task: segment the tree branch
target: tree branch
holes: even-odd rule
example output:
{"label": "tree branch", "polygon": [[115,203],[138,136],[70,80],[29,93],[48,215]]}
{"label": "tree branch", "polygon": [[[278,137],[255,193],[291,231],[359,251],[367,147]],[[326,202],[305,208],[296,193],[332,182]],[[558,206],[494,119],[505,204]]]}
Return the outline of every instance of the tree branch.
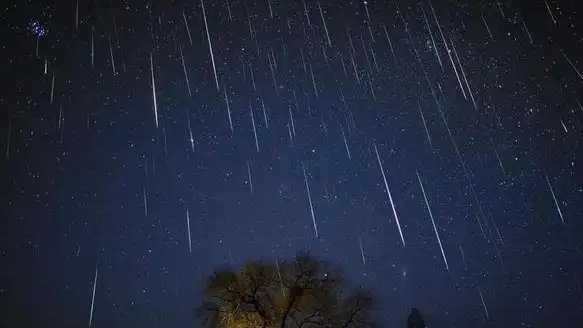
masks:
{"label": "tree branch", "polygon": [[322,320],[320,318],[320,321],[310,320],[311,319],[319,316],[320,314],[320,310],[316,310],[315,312],[308,316],[304,318],[300,324],[299,323],[298,328],[302,328],[304,324],[307,324],[312,323],[321,325],[322,324]]}
{"label": "tree branch", "polygon": [[282,317],[280,325],[280,328],[285,328],[285,324],[287,317],[289,314],[293,305],[295,302],[297,294],[297,291],[294,291],[293,289],[291,290],[290,291],[290,298],[287,306]]}

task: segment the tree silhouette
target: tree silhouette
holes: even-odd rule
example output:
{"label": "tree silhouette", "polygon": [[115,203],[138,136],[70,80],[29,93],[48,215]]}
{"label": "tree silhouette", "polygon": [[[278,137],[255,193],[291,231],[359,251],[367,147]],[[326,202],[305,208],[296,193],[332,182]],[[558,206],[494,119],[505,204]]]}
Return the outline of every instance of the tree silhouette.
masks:
{"label": "tree silhouette", "polygon": [[325,261],[318,260],[306,253],[300,253],[291,261],[276,261],[269,263],[260,261],[248,262],[237,270],[219,270],[209,277],[203,291],[203,301],[197,312],[207,326],[213,328],[307,328],[371,328],[376,326],[372,318],[374,300],[371,292],[363,289],[348,292],[344,290],[342,272]]}

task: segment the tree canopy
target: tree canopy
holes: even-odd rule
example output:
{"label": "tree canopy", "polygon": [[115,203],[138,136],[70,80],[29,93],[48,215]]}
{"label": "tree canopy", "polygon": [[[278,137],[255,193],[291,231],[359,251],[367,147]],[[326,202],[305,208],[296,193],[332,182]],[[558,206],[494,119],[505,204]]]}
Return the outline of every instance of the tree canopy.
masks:
{"label": "tree canopy", "polygon": [[374,300],[371,292],[362,288],[350,291],[346,290],[341,270],[325,261],[319,260],[306,253],[300,253],[290,261],[275,261],[271,262],[259,261],[248,262],[237,270],[229,269],[217,271],[207,279],[203,292],[203,300],[198,312],[208,328],[321,328],[369,328],[376,327],[372,315]]}

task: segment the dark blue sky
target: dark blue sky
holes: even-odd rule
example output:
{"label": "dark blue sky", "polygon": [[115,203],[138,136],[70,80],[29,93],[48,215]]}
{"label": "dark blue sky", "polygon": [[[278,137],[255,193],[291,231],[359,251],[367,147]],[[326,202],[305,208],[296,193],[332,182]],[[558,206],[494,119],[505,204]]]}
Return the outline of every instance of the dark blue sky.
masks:
{"label": "dark blue sky", "polygon": [[343,266],[350,284],[372,287],[380,299],[380,314],[387,327],[403,327],[410,307],[422,309],[429,327],[525,327],[574,326],[583,319],[582,260],[583,171],[582,166],[583,108],[582,17],[573,1],[544,0],[501,3],[490,1],[360,1],[206,0],[203,13],[200,1],[110,2],[81,0],[64,2],[21,1],[2,9],[0,55],[0,118],[2,155],[0,159],[0,327],[85,327],[89,324],[95,273],[98,268],[91,327],[197,327],[194,313],[202,282],[215,268],[256,259],[289,258],[303,248]]}

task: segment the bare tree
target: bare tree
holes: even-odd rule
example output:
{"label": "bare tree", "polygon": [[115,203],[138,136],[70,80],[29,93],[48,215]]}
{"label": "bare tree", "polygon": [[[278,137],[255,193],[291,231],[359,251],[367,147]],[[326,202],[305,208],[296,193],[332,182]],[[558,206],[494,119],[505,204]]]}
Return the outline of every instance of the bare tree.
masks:
{"label": "bare tree", "polygon": [[363,289],[348,292],[343,290],[342,271],[324,261],[318,260],[306,253],[299,253],[292,261],[262,262],[249,262],[238,270],[221,270],[209,277],[203,291],[203,301],[198,310],[206,325],[212,328],[368,328],[376,327],[372,318],[374,300],[371,292]]}

